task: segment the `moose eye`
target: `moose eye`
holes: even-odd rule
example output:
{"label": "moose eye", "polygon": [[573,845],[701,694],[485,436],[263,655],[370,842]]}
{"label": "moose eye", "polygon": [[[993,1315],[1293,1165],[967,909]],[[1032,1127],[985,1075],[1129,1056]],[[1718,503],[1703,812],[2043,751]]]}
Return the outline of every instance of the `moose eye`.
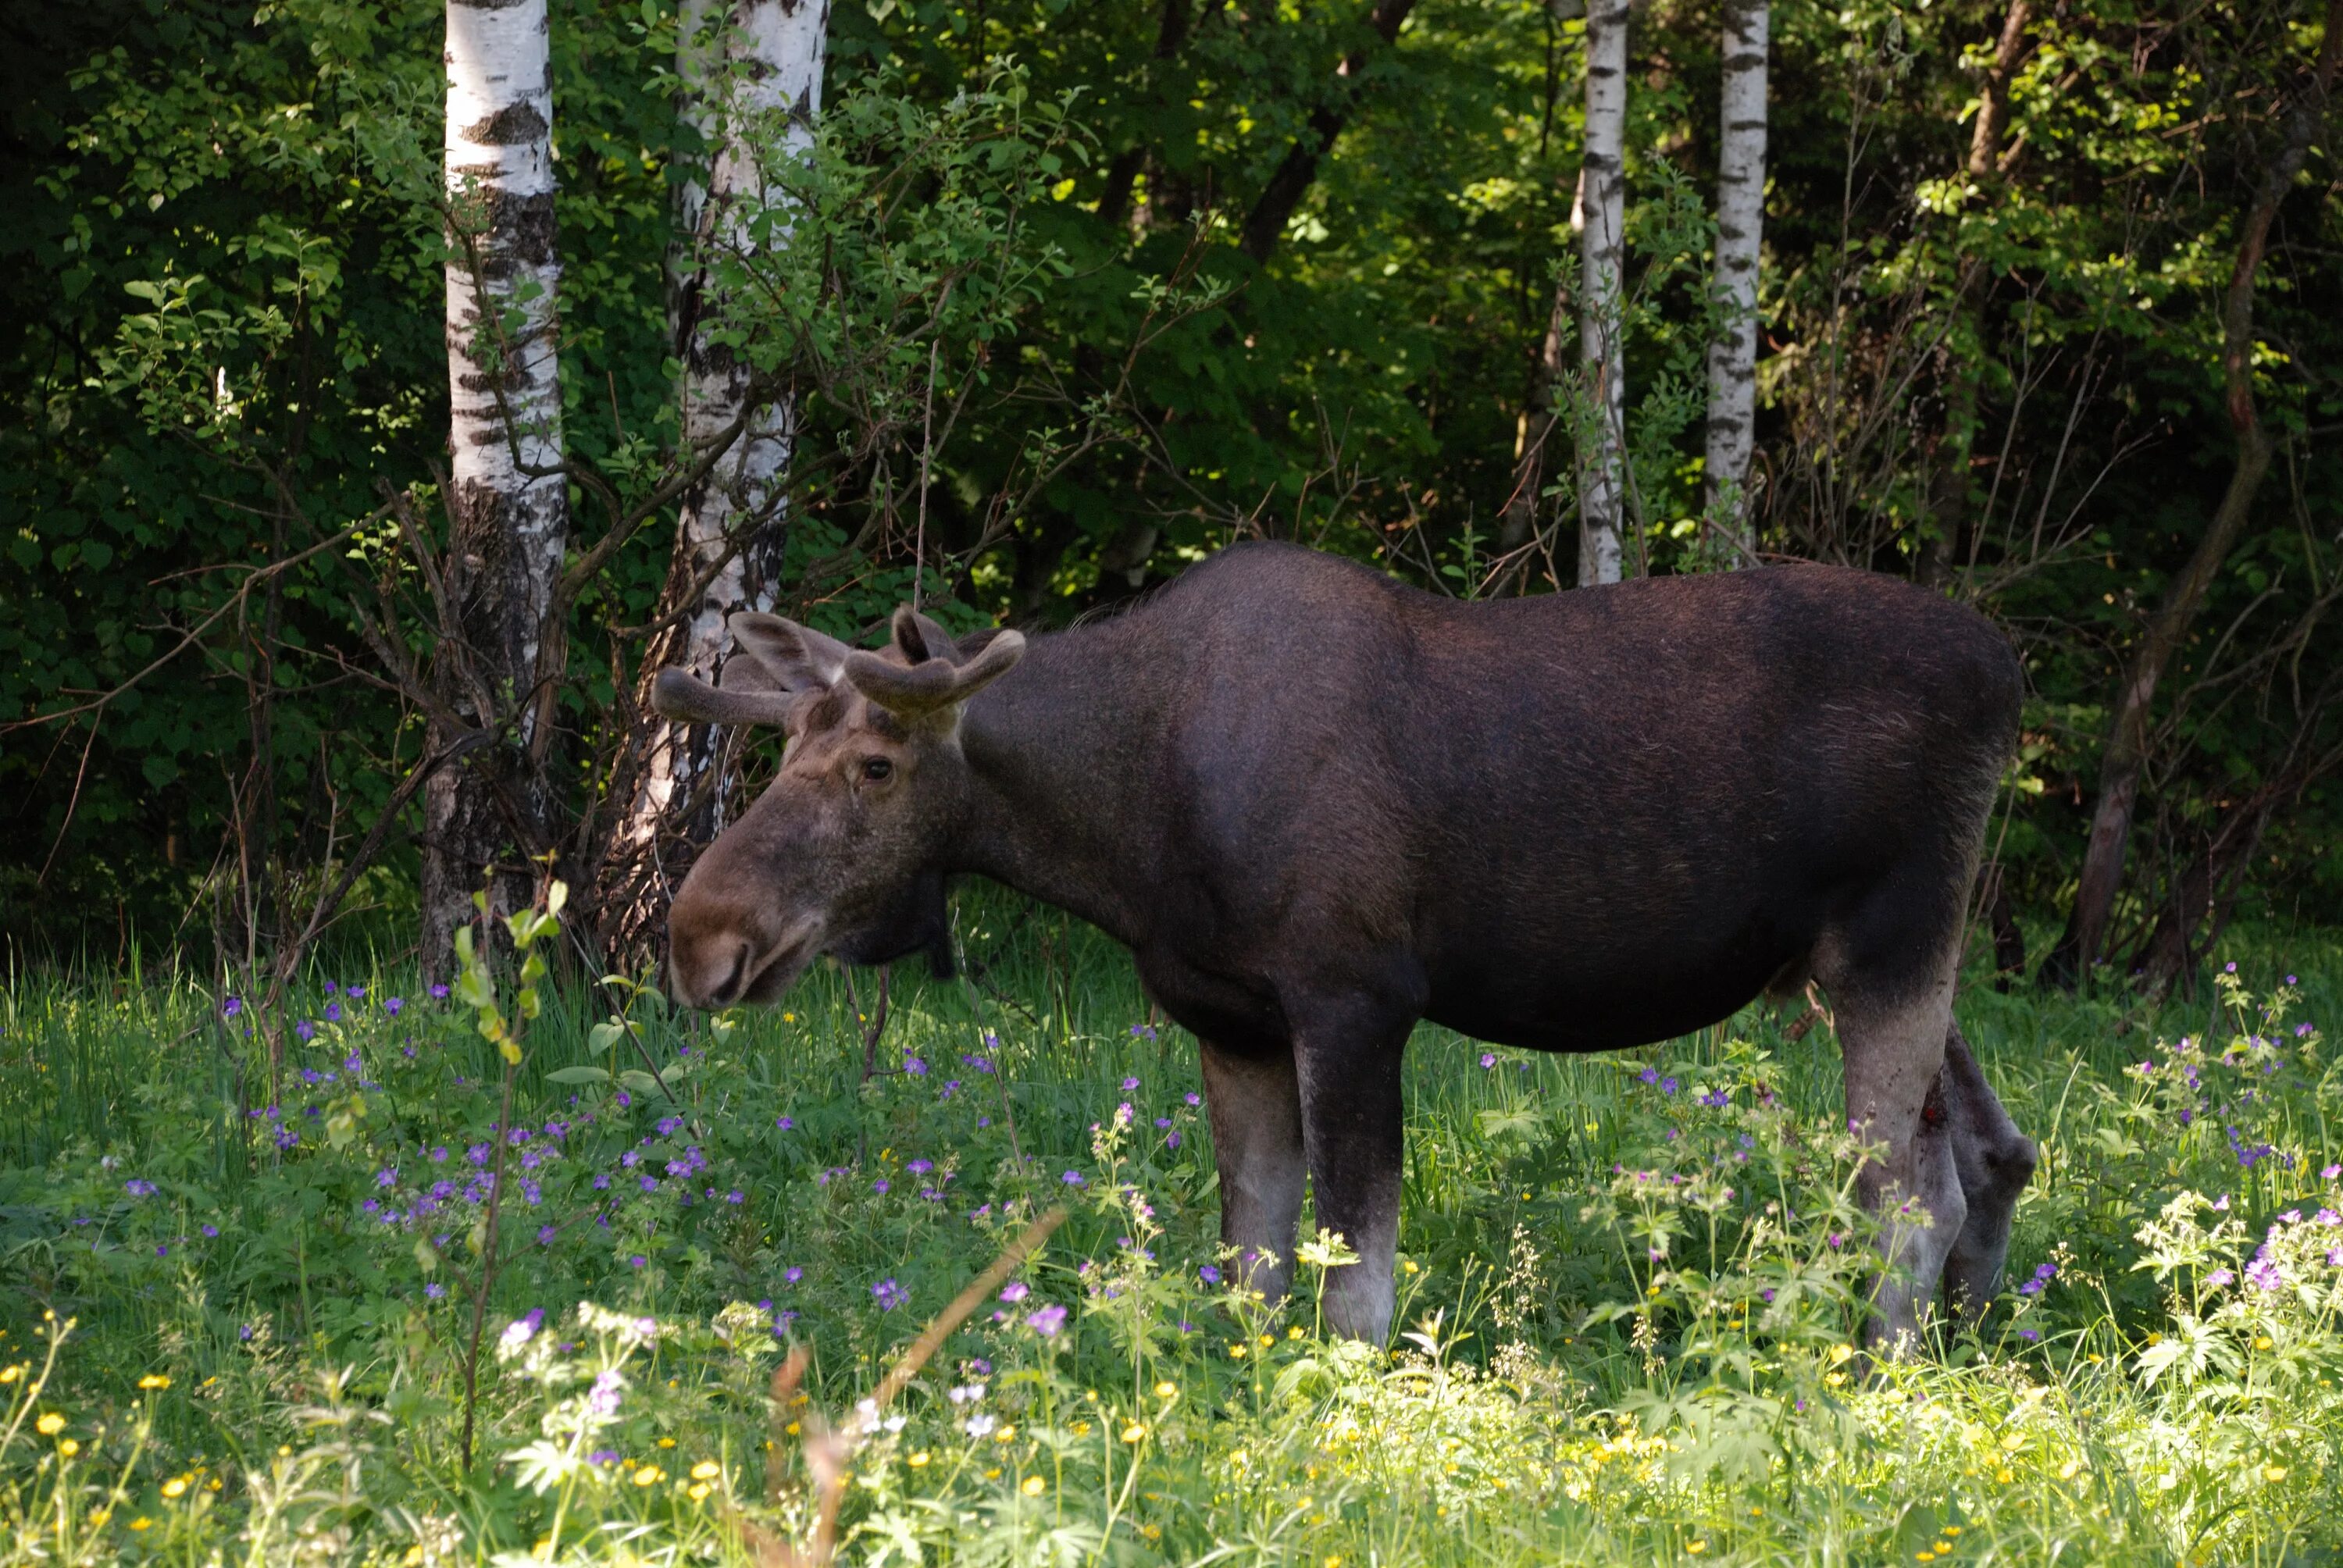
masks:
{"label": "moose eye", "polygon": [[882,781],[890,777],[893,771],[893,765],[890,759],[881,757],[873,757],[866,759],[862,766],[863,776],[870,781]]}

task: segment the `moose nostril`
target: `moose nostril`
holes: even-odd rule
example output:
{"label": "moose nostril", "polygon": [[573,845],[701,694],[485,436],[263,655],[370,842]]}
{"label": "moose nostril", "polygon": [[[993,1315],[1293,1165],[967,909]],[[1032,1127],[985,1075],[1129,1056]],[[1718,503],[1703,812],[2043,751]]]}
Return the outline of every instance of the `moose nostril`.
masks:
{"label": "moose nostril", "polygon": [[744,942],[736,948],[732,963],[725,978],[708,993],[708,1003],[712,1006],[723,1006],[734,1000],[744,983],[750,955],[749,945]]}

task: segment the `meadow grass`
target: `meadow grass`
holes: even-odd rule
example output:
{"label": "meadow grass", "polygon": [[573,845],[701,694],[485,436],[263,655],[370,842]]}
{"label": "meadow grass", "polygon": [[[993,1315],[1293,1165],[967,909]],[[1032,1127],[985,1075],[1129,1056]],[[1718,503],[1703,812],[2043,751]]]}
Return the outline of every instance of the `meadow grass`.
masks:
{"label": "meadow grass", "polygon": [[[1329,1342],[1312,1303],[1338,1247],[1306,1244],[1290,1303],[1248,1300],[1215,1244],[1217,1198],[1192,1040],[1151,1013],[1121,952],[1057,913],[983,899],[960,915],[973,982],[896,971],[875,1046],[876,976],[815,973],[779,1009],[707,1020],[580,976],[556,982],[522,1040],[509,1128],[497,1126],[504,1068],[459,998],[432,999],[412,974],[347,959],[298,989],[276,1084],[253,1016],[183,976],[13,976],[0,1015],[0,1556],[8,1562],[781,1563],[813,1544],[834,1473],[840,1557],[871,1563],[2308,1562],[2343,1548],[2343,1179],[2342,1081],[2324,1054],[2343,980],[2334,933],[2240,932],[2220,983],[2166,1008],[1966,988],[1959,1012],[1989,1076],[2045,1157],[2020,1209],[2006,1290],[1979,1330],[1878,1367],[1854,1352],[1867,1223],[1848,1195],[1860,1149],[1841,1132],[1835,1041],[1764,1010],[1650,1050],[1571,1060],[1490,1049],[1427,1027],[1411,1045],[1400,1322],[1389,1347]],[[1066,1218],[900,1389],[880,1387],[916,1335],[1040,1215]],[[497,1272],[478,1301],[487,1195],[501,1157]],[[467,1371],[478,1385],[474,1454],[464,1457]]]}

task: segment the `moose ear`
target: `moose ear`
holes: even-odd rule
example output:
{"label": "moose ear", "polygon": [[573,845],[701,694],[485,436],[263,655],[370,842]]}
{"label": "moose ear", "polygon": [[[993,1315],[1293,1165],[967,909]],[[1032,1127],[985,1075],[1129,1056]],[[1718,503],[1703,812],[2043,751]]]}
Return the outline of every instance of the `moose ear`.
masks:
{"label": "moose ear", "polygon": [[907,605],[897,608],[892,619],[892,643],[909,663],[915,666],[931,658],[940,658],[959,665],[961,656],[952,638],[938,623]]}
{"label": "moose ear", "polygon": [[965,664],[955,665],[944,658],[932,658],[908,668],[871,652],[857,650],[849,655],[845,667],[845,678],[873,702],[900,719],[916,719],[961,704],[1014,667],[1026,650],[1023,634],[1010,629],[998,634],[984,649]]}
{"label": "moose ear", "polygon": [[698,723],[788,727],[807,700],[805,695],[710,685],[681,668],[662,669],[653,688],[651,707],[665,717]]}
{"label": "moose ear", "polygon": [[738,648],[747,653],[780,690],[792,691],[826,689],[837,683],[850,649],[843,642],[780,617],[762,612],[740,612],[730,617],[726,624]]}

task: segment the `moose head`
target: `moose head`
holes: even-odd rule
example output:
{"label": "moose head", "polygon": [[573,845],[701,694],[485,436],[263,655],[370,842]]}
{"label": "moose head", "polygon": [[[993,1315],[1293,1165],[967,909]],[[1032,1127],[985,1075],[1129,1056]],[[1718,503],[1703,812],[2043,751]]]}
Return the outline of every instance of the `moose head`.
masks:
{"label": "moose head", "polygon": [[779,726],[788,736],[779,773],[749,810],[699,858],[671,904],[669,988],[678,1000],[703,1008],[777,1000],[816,956],[826,952],[850,962],[872,965],[926,950],[941,968],[948,960],[941,852],[965,810],[970,776],[960,739],[961,705],[1017,664],[1026,647],[1021,634],[1004,630],[966,653],[935,622],[906,606],[895,613],[890,644],[880,651],[858,650],[820,632],[769,613],[737,613],[728,622],[736,648],[715,687],[675,668],[660,673],[652,703],[664,716],[699,722]]}

